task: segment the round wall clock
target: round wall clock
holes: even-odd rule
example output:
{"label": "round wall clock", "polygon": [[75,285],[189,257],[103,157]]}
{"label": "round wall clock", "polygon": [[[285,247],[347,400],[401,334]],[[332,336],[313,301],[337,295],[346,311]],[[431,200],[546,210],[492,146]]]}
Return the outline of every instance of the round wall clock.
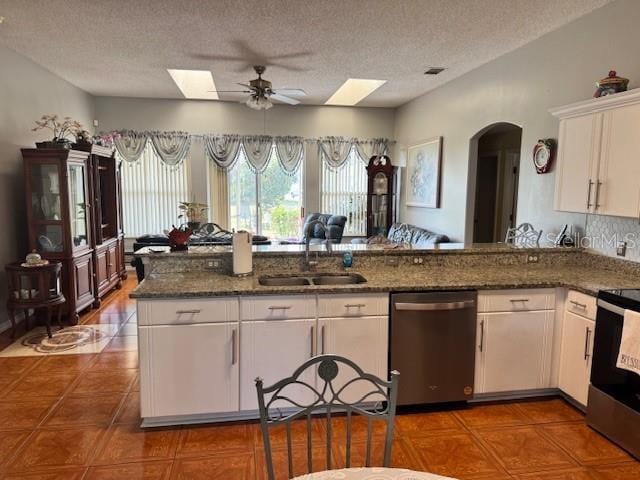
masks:
{"label": "round wall clock", "polygon": [[546,173],[549,171],[555,156],[555,140],[551,139],[540,139],[533,149],[533,162],[537,173],[540,174]]}

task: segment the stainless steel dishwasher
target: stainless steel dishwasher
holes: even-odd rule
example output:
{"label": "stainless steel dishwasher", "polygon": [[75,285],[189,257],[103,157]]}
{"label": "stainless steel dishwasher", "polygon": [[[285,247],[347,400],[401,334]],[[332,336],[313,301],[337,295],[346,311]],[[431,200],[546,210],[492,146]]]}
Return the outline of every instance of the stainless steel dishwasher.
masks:
{"label": "stainless steel dishwasher", "polygon": [[473,396],[475,359],[477,301],[477,291],[460,291],[456,292],[401,293],[391,294],[390,350],[390,369],[400,372],[398,399],[398,405],[414,405],[441,402],[452,402],[469,400]]}

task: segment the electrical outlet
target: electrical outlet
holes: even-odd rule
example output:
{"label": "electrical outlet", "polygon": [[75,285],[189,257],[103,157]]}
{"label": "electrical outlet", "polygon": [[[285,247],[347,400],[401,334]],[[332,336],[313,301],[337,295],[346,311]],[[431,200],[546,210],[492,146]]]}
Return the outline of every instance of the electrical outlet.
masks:
{"label": "electrical outlet", "polygon": [[399,265],[399,261],[397,256],[390,256],[386,258],[385,262],[387,266],[397,266]]}
{"label": "electrical outlet", "polygon": [[220,265],[220,261],[215,259],[208,259],[206,260],[205,261],[205,269],[208,270],[213,270],[218,269]]}
{"label": "electrical outlet", "polygon": [[626,256],[627,242],[622,241],[618,241],[616,246],[616,250],[617,256],[625,257]]}
{"label": "electrical outlet", "polygon": [[539,259],[537,254],[528,254],[527,257],[527,263],[538,263]]}

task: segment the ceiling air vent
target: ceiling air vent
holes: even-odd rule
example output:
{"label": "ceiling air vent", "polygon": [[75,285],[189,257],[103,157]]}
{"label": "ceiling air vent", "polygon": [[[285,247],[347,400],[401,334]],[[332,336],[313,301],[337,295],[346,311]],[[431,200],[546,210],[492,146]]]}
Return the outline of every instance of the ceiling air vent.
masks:
{"label": "ceiling air vent", "polygon": [[435,75],[439,74],[446,69],[443,67],[430,67],[423,73],[426,75]]}

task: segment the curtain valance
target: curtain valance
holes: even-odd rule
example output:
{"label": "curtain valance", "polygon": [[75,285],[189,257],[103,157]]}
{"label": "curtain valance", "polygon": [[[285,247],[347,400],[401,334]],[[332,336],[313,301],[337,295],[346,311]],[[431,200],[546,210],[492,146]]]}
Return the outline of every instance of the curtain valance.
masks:
{"label": "curtain valance", "polygon": [[285,173],[292,175],[296,173],[304,156],[304,140],[302,137],[284,136],[279,137],[275,137],[274,141],[276,148],[276,155],[281,166]]}
{"label": "curtain valance", "polygon": [[154,149],[160,158],[166,165],[173,166],[179,165],[186,157],[190,149],[191,141],[191,136],[186,132],[151,132],[149,135]]}
{"label": "curtain valance", "polygon": [[324,137],[317,140],[320,158],[333,169],[340,168],[348,158],[350,151],[354,146],[361,160],[367,164],[372,156],[384,155],[388,153],[393,142],[385,138],[378,138],[361,140],[356,138],[332,137]]}
{"label": "curtain valance", "polygon": [[118,152],[126,162],[135,162],[139,160],[148,140],[152,143],[154,149],[162,161],[169,166],[179,165],[188,155],[193,137],[202,138],[205,153],[208,159],[224,170],[232,168],[238,159],[240,148],[244,152],[251,170],[257,173],[264,173],[269,163],[274,146],[276,156],[281,167],[287,174],[292,175],[297,171],[304,157],[305,143],[316,143],[321,160],[334,169],[341,167],[347,160],[350,152],[354,147],[363,161],[367,162],[372,156],[388,154],[394,142],[385,138],[362,139],[333,136],[317,138],[305,138],[297,136],[283,136],[218,134],[195,135],[185,132],[162,132],[156,131],[146,132],[124,130],[113,133],[113,141]]}
{"label": "curtain valance", "polygon": [[115,132],[113,136],[113,142],[118,153],[125,161],[133,163],[138,161],[144,150],[148,139],[148,132],[139,132],[127,130],[122,130],[124,131]]}
{"label": "curtain valance", "polygon": [[228,169],[234,166],[237,159],[239,150],[242,143],[242,137],[239,135],[206,135],[203,140],[205,152],[209,159],[223,169]]}
{"label": "curtain valance", "polygon": [[191,144],[191,135],[186,132],[163,132],[155,131],[149,132],[143,131],[123,130],[114,133],[112,137],[117,151],[124,160],[131,163],[137,162],[145,149],[148,140],[150,140],[155,151],[160,158],[162,162],[169,166],[177,166],[185,159],[189,152]]}

